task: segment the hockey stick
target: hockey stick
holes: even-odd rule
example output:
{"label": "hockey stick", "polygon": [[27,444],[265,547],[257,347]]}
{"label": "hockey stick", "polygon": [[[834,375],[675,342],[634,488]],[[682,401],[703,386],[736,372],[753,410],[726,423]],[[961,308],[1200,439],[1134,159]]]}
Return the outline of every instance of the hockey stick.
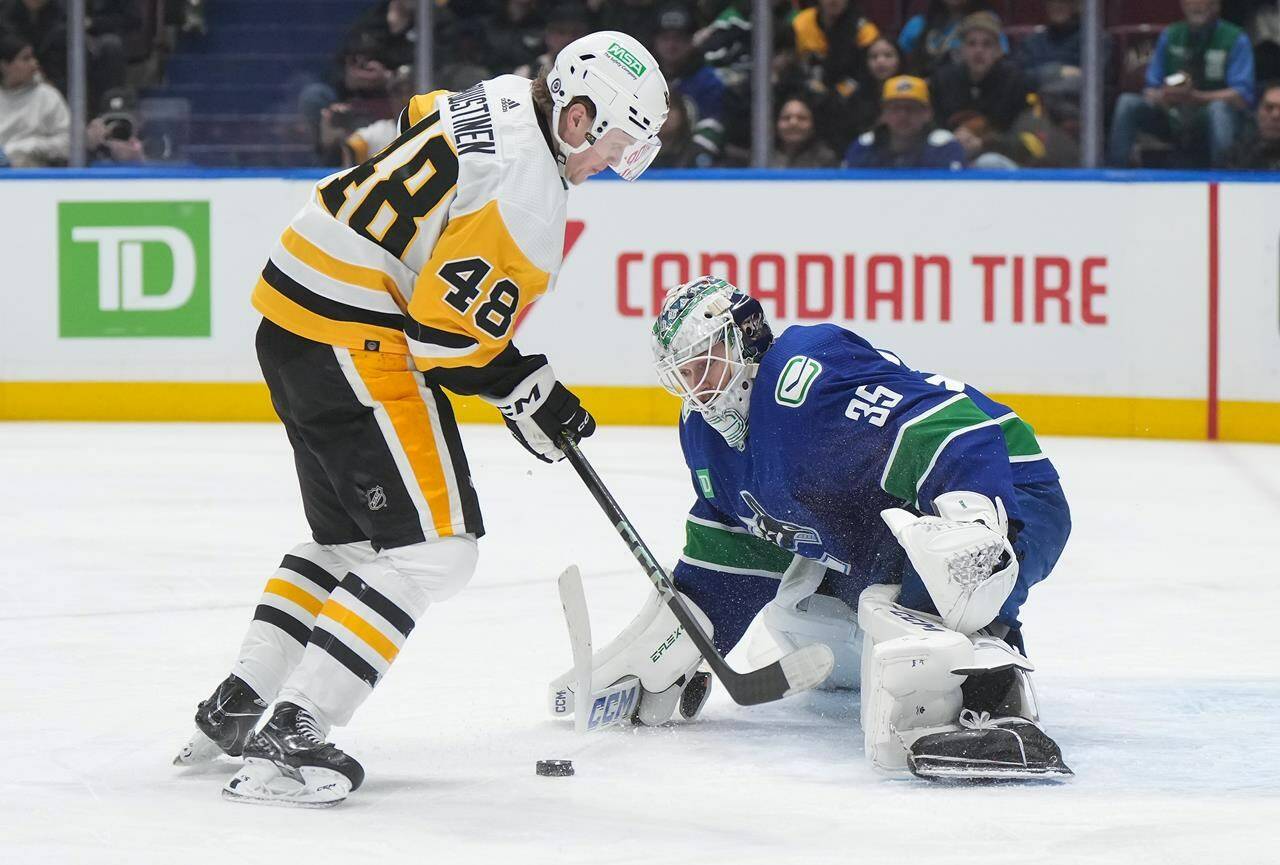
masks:
{"label": "hockey stick", "polygon": [[590,627],[587,607],[579,570],[576,565],[565,570],[558,579],[558,588],[571,643],[575,681],[574,696],[575,731],[580,734],[587,732],[591,701],[592,647]]}
{"label": "hockey stick", "polygon": [[830,648],[820,643],[811,644],[786,655],[768,666],[741,674],[730,667],[704,632],[665,571],[661,567],[574,441],[564,436],[559,445],[567,458],[656,588],[665,598],[668,606],[734,701],[741,705],[754,705],[773,701],[811,688],[823,682],[834,668],[834,657]]}
{"label": "hockey stick", "polygon": [[[626,676],[609,686],[596,690],[592,680],[592,651],[589,615],[578,566],[571,566],[562,573],[557,582],[570,640],[573,660],[573,711],[575,719],[575,732],[582,733],[617,725],[629,725],[640,698],[641,690],[640,679],[635,676]],[[552,694],[551,710],[553,715],[561,716],[569,713],[568,689],[567,684]]]}

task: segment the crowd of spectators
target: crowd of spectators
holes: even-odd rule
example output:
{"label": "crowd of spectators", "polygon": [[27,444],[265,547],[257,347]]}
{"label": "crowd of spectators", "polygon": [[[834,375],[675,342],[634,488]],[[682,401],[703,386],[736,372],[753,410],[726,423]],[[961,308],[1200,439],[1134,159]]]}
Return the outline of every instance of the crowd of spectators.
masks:
{"label": "crowd of spectators", "polygon": [[[858,0],[774,0],[775,48],[770,71],[775,118],[769,165],[784,168],[838,167],[963,168],[1075,167],[1081,160],[1082,45],[1080,0],[1040,0],[1040,24],[1008,30],[989,0],[929,0],[896,34],[868,16]],[[624,29],[650,45],[673,89],[673,106],[657,167],[740,167],[750,164],[751,48],[750,2],[732,0],[452,0],[439,8],[437,85],[455,90],[504,71],[534,76],[568,41],[594,29]],[[1120,93],[1110,37],[1100,46],[1106,77],[1108,163],[1117,167],[1267,167],[1274,125],[1254,68],[1280,65],[1280,13],[1274,0],[1222,0],[1182,0],[1183,19],[1159,33],[1140,93]],[[303,94],[301,111],[316,132],[318,162],[351,161],[369,152],[369,124],[391,110],[381,102],[411,53],[412,2],[383,0],[354,26],[330,80],[314,84]]]}
{"label": "crowd of spectators", "polygon": [[[769,163],[773,167],[981,168],[1072,167],[1080,163],[1082,75],[1081,0],[1034,0],[1042,16],[1036,25],[1008,28],[998,14],[1009,6],[989,0],[926,0],[895,34],[856,0],[774,0],[774,50],[769,72],[775,113]],[[533,78],[569,41],[597,29],[631,32],[651,48],[672,87],[673,102],[658,168],[740,167],[751,163],[752,32],[749,0],[435,0],[434,86],[458,91],[483,78],[510,72]],[[1182,19],[1162,28],[1146,63],[1140,91],[1116,69],[1118,53],[1104,34],[1106,161],[1114,167],[1276,168],[1280,144],[1280,61],[1280,3],[1275,0],[1180,0]],[[362,161],[395,137],[393,119],[412,88],[416,39],[415,0],[371,0],[366,12],[352,23],[332,64],[299,87],[298,108],[318,166]],[[0,166],[66,163],[69,119],[66,103],[66,17],[61,0],[0,0]],[[90,162],[129,163],[146,159],[137,104],[137,54],[128,47],[138,28],[139,0],[87,0],[88,99],[94,118],[86,131]],[[177,28],[198,37],[210,26],[203,0],[160,0]]]}
{"label": "crowd of spectators", "polygon": [[[85,0],[86,105],[92,118],[85,129],[86,161],[90,164],[135,164],[145,160],[141,120],[137,110],[138,89],[158,79],[157,50],[161,41],[151,29],[167,14],[172,24],[172,34],[203,30],[203,0]],[[68,20],[64,0],[0,0],[0,167],[44,167],[65,165],[69,160],[71,114],[66,100],[68,85]]]}

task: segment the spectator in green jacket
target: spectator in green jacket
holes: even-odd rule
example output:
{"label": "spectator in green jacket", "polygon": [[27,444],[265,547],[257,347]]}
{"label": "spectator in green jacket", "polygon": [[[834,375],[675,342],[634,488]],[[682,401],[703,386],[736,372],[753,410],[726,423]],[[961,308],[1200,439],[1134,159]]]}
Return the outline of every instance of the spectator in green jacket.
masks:
{"label": "spectator in green jacket", "polygon": [[1142,94],[1122,94],[1113,117],[1108,162],[1118,167],[1130,166],[1138,132],[1144,132],[1171,144],[1177,162],[1198,166],[1222,166],[1253,104],[1255,87],[1253,50],[1246,34],[1238,27],[1219,18],[1220,0],[1181,0],[1185,20],[1170,25],[1160,35],[1146,73],[1146,87]]}

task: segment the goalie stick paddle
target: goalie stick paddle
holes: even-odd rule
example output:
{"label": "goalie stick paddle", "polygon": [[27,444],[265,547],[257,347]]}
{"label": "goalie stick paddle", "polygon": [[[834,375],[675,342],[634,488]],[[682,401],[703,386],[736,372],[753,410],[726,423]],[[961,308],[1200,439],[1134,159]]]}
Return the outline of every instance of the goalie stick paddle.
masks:
{"label": "goalie stick paddle", "polygon": [[740,673],[732,669],[717,650],[648,548],[574,441],[566,435],[560,439],[560,447],[573,467],[654,585],[733,700],[740,705],[754,705],[773,701],[810,689],[825,680],[834,667],[834,657],[830,648],[820,642],[805,646],[760,669]]}
{"label": "goalie stick paddle", "polygon": [[[579,734],[618,725],[629,726],[640,697],[641,685],[638,676],[626,676],[610,685],[597,689],[593,682],[591,630],[587,606],[579,569],[573,565],[559,576],[558,587],[572,648],[574,685],[572,689],[575,730]],[[553,715],[567,714],[567,708],[561,708],[560,699],[553,701]],[[570,690],[567,685],[557,693],[557,698],[568,699],[562,695]]]}
{"label": "goalie stick paddle", "polygon": [[558,578],[558,588],[570,639],[575,679],[574,696],[574,719],[575,731],[579,734],[587,732],[591,706],[592,684],[592,647],[589,616],[579,570],[576,565],[566,569]]}

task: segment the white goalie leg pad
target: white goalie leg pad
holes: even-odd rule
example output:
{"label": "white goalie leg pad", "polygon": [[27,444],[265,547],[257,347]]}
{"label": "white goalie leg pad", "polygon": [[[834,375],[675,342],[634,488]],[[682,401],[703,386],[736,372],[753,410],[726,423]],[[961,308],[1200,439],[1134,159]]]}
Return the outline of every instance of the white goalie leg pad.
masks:
{"label": "white goalie leg pad", "polygon": [[[659,725],[671,720],[679,706],[683,720],[695,720],[705,701],[705,693],[699,701],[681,701],[682,694],[694,679],[702,656],[668,606],[665,597],[654,591],[633,621],[610,643],[592,655],[592,678],[596,688],[603,691],[629,677],[638,678],[641,688],[638,710],[638,720],[645,725]],[[574,673],[571,669],[549,683],[549,709],[554,716],[563,717],[573,712],[575,681]],[[712,623],[691,600],[681,596],[708,636],[712,635]]]}
{"label": "white goalie leg pad", "polygon": [[859,597],[858,622],[864,633],[861,669],[861,716],[866,756],[877,768],[894,771],[907,769],[908,748],[916,739],[927,734],[958,729],[957,722],[963,703],[962,685],[966,677],[954,670],[975,668],[975,653],[971,639],[942,625],[936,618],[896,605],[899,586],[877,585],[865,589]]}

